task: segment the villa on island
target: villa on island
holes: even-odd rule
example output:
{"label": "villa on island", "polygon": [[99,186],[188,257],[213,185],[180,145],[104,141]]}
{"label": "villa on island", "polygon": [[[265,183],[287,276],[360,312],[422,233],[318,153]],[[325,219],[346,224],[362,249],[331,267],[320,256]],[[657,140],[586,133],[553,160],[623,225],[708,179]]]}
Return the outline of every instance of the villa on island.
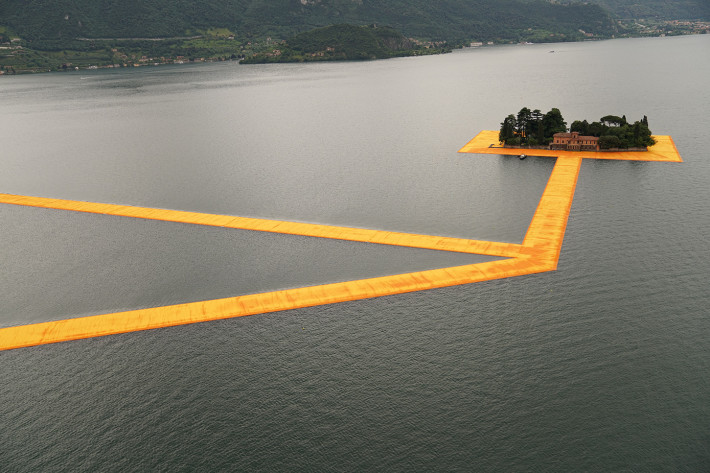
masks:
{"label": "villa on island", "polygon": [[579,132],[572,132],[568,133],[555,133],[553,136],[553,140],[550,144],[550,149],[574,151],[595,151],[599,150],[599,137],[591,136],[584,136],[579,134]]}
{"label": "villa on island", "polygon": [[559,109],[555,108],[543,115],[539,109],[533,110],[523,107],[517,115],[509,114],[501,124],[498,140],[504,147],[546,149],[579,152],[594,152],[612,150],[645,151],[656,142],[650,131],[647,117],[630,124],[624,116],[606,115],[598,121],[591,122],[575,120],[568,128]]}

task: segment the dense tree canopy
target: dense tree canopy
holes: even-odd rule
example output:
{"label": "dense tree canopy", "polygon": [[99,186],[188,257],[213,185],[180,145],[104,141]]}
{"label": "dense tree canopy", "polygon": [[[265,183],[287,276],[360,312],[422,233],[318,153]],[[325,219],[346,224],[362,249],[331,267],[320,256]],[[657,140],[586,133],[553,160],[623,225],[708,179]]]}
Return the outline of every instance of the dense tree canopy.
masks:
{"label": "dense tree canopy", "polygon": [[522,41],[537,35],[549,41],[566,41],[586,38],[580,30],[602,37],[610,37],[618,28],[607,12],[597,5],[576,3],[565,5],[542,0],[397,0],[375,1],[331,0],[140,0],[1,0],[0,5],[0,26],[9,26],[25,39],[36,42],[65,41],[79,37],[92,38],[161,37],[182,36],[199,29],[214,27],[228,28],[240,38],[269,37],[284,39],[300,32],[339,23],[389,25],[409,37],[450,42],[497,40]]}
{"label": "dense tree canopy", "polygon": [[[567,126],[559,109],[553,108],[543,116],[539,110],[531,110],[524,106],[517,115],[509,114],[501,124],[499,135],[499,141],[512,146],[530,146],[549,145],[555,133],[567,132]],[[613,149],[644,148],[656,144],[648,125],[648,120],[645,115],[642,119],[631,124],[627,121],[626,116],[606,115],[598,121],[590,123],[586,120],[575,120],[570,127],[570,132],[577,132],[581,135],[598,137],[600,149]]]}
{"label": "dense tree canopy", "polygon": [[570,127],[570,131],[574,132],[578,132],[582,135],[599,137],[599,145],[601,149],[618,148],[622,149],[631,148],[641,148],[651,146],[656,143],[648,126],[648,120],[645,115],[642,119],[631,124],[628,123],[625,116],[620,117],[611,115],[603,116],[598,122],[588,123],[586,120],[582,121],[574,121]]}
{"label": "dense tree canopy", "polygon": [[710,20],[710,3],[706,0],[675,0],[671,1],[665,0],[591,0],[591,3],[596,3],[606,8],[620,18],[648,18],[671,19],[701,19]]}
{"label": "dense tree canopy", "polygon": [[278,54],[271,52],[257,54],[242,61],[243,64],[256,63],[343,60],[355,60],[376,59],[437,53],[447,51],[440,48],[427,49],[420,46],[392,28],[373,26],[361,26],[345,24],[338,24],[298,34],[287,40],[279,47]]}
{"label": "dense tree canopy", "polygon": [[543,115],[539,109],[531,110],[525,106],[518,112],[517,116],[510,114],[501,124],[501,129],[499,135],[499,140],[509,145],[517,146],[520,145],[546,145],[550,143],[554,134],[560,132],[566,131],[566,124],[559,109],[555,108]]}

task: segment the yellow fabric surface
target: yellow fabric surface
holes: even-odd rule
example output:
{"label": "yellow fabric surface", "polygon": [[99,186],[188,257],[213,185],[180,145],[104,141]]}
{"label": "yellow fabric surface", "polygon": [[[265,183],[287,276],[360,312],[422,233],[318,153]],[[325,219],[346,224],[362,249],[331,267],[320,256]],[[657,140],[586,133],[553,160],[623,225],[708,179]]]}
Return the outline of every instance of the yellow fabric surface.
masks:
{"label": "yellow fabric surface", "polygon": [[627,160],[638,161],[675,162],[683,162],[671,137],[666,135],[652,135],[657,142],[645,152],[636,152],[632,151],[626,152],[578,151],[547,150],[518,148],[502,148],[498,139],[499,132],[490,130],[483,130],[458,151],[462,153],[508,155],[516,155],[525,154],[531,156],[554,157],[579,157],[591,159]]}
{"label": "yellow fabric surface", "polygon": [[0,194],[0,203],[92,213],[212,226],[258,231],[354,241],[448,251],[507,257],[517,256],[522,245],[515,244],[395,232],[294,222],[241,217],[172,210],[97,203],[6,194]]}
{"label": "yellow fabric surface", "polygon": [[[525,150],[525,154],[537,156],[558,156],[557,160],[522,244],[503,243],[342,227],[188,212],[5,194],[0,194],[0,203],[139,218],[317,237],[507,257],[502,260],[490,262],[264,293],[41,323],[0,329],[0,350],[4,350],[99,336],[301,308],[504,278],[555,270],[557,265],[582,159],[642,159],[631,153],[588,153],[541,150]],[[483,130],[459,152],[483,154],[521,154],[521,150],[490,148],[490,144],[497,144],[497,132]],[[643,155],[644,161],[682,161],[670,137],[655,137],[660,142]]]}

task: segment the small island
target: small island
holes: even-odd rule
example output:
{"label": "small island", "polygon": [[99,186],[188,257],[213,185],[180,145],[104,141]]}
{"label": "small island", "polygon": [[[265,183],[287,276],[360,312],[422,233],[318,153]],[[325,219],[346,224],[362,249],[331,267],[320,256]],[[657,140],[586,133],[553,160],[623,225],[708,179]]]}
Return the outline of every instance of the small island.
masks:
{"label": "small island", "polygon": [[361,26],[346,24],[337,24],[298,34],[266,51],[255,54],[242,60],[241,64],[281,63],[327,61],[369,60],[399,57],[439,54],[452,51],[441,44],[425,43],[406,37],[393,28],[375,25]]}
{"label": "small island", "polygon": [[645,151],[656,143],[648,126],[647,116],[633,123],[629,123],[625,116],[607,115],[596,121],[590,123],[586,120],[573,122],[568,129],[559,109],[553,108],[544,115],[539,109],[531,110],[525,106],[515,115],[509,114],[500,125],[499,141],[505,147],[561,150],[572,151]]}

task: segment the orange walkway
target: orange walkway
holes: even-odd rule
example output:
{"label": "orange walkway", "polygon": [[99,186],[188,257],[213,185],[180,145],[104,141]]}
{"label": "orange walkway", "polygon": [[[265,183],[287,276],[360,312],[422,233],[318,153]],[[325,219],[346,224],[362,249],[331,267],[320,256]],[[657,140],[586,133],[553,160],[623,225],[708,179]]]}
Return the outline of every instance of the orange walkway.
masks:
{"label": "orange walkway", "polygon": [[128,217],[258,231],[373,243],[428,249],[509,257],[517,256],[521,248],[519,244],[505,243],[385,231],[304,223],[241,217],[172,210],[66,200],[5,194],[0,194],[0,203]]}
{"label": "orange walkway", "polygon": [[[417,272],[205,301],[26,325],[0,329],[0,350],[10,349],[113,334],[321,305],[538,273],[556,269],[582,158],[619,159],[607,156],[601,157],[578,154],[559,156],[522,244],[513,244],[300,223],[157,209],[0,194],[0,203],[206,225],[338,239],[440,250],[503,256],[504,260]],[[520,154],[519,150],[492,149],[488,146],[497,140],[497,132],[482,132],[464,147],[461,152],[492,154]],[[663,145],[646,156],[656,161],[682,161],[668,136]],[[534,150],[526,150],[528,155],[547,155]]]}
{"label": "orange walkway", "polygon": [[498,139],[499,131],[483,130],[458,152],[465,153],[507,155],[515,155],[526,154],[530,156],[556,157],[560,158],[571,157],[580,157],[590,159],[628,160],[635,161],[678,162],[683,162],[671,137],[666,135],[652,135],[657,143],[645,152],[585,152],[573,151],[501,148]]}

